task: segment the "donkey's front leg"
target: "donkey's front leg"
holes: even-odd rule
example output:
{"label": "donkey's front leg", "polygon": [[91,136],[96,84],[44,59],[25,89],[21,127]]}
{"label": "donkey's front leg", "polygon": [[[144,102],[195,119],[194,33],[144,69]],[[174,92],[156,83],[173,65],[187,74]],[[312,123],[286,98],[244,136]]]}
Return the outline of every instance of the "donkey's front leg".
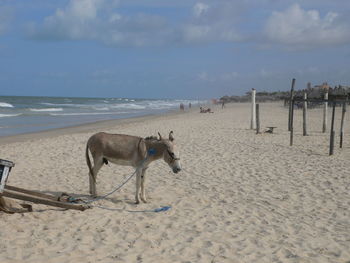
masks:
{"label": "donkey's front leg", "polygon": [[148,168],[146,168],[142,170],[141,179],[141,199],[144,203],[148,203],[147,202],[145,191],[145,187],[146,173],[146,169]]}
{"label": "donkey's front leg", "polygon": [[138,168],[136,172],[136,190],[135,199],[135,203],[138,204],[140,203],[140,193],[141,183],[142,169],[140,169]]}

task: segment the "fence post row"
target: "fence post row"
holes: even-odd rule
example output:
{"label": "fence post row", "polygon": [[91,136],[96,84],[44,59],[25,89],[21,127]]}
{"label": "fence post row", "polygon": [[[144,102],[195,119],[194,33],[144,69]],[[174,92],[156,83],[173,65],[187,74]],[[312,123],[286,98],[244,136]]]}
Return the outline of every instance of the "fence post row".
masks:
{"label": "fence post row", "polygon": [[255,99],[256,95],[256,91],[253,87],[251,95],[251,122],[250,129],[255,129],[256,119],[256,111],[255,113],[256,107],[256,101]]}
{"label": "fence post row", "polygon": [[342,109],[341,125],[340,132],[340,147],[341,149],[343,145],[343,141],[344,127],[344,122],[346,110],[346,102],[343,102]]}
{"label": "fence post row", "polygon": [[303,136],[307,136],[307,94],[305,91],[303,95],[304,100],[303,105]]}
{"label": "fence post row", "polygon": [[335,136],[334,127],[335,110],[335,108],[336,102],[333,102],[332,118],[331,123],[330,140],[330,144],[329,155],[333,155],[334,151],[334,134]]}
{"label": "fence post row", "polygon": [[256,134],[259,134],[260,132],[260,123],[259,108],[259,104],[256,104]]}
{"label": "fence post row", "polygon": [[289,111],[288,126],[288,131],[292,130],[291,129],[291,116],[292,112],[291,114],[292,108],[292,102],[294,95],[295,77],[294,79],[293,77],[292,82],[290,95],[289,104]]}
{"label": "fence post row", "polygon": [[323,123],[322,132],[325,133],[327,129],[327,124],[328,108],[328,91],[326,91],[326,93],[324,95],[324,101],[325,99],[324,103],[323,118]]}
{"label": "fence post row", "polygon": [[291,108],[290,121],[290,146],[293,146],[293,128],[294,112],[294,99],[292,99],[291,104],[292,104]]}

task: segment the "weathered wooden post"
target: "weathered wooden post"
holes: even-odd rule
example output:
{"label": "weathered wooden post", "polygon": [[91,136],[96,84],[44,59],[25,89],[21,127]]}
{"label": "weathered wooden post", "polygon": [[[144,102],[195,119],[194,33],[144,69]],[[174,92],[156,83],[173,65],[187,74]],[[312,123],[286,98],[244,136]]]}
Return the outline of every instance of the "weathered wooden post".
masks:
{"label": "weathered wooden post", "polygon": [[290,123],[290,146],[293,146],[293,127],[294,111],[294,99],[292,99],[291,104],[292,104],[291,108]]}
{"label": "weathered wooden post", "polygon": [[325,133],[327,129],[327,123],[328,107],[328,87],[325,91],[324,97],[325,103],[324,101],[323,117],[323,125],[322,132]]}
{"label": "weathered wooden post", "polygon": [[253,87],[251,94],[251,104],[252,102],[251,107],[251,125],[250,129],[255,129],[256,119],[256,101],[255,99],[256,95],[256,91]]}
{"label": "weathered wooden post", "polygon": [[340,147],[341,149],[343,145],[343,141],[344,127],[344,122],[346,110],[346,102],[344,102],[342,106],[342,114],[341,121],[340,136]]}
{"label": "weathered wooden post", "polygon": [[335,106],[336,104],[334,101],[333,103],[332,118],[331,123],[330,140],[330,144],[329,155],[333,155],[334,151],[334,134],[335,136],[334,127],[335,110]]}
{"label": "weathered wooden post", "polygon": [[303,105],[303,136],[307,136],[308,135],[307,132],[307,92],[305,91],[303,95],[303,100],[304,98]]}
{"label": "weathered wooden post", "polygon": [[256,104],[256,134],[259,134],[260,132],[260,123],[259,108],[259,104]]}
{"label": "weathered wooden post", "polygon": [[2,193],[4,191],[5,185],[7,181],[7,179],[12,168],[15,164],[13,162],[5,160],[0,159],[0,193]]}
{"label": "weathered wooden post", "polygon": [[295,77],[294,79],[293,77],[292,82],[290,95],[289,104],[289,111],[288,126],[288,131],[292,130],[291,129],[291,116],[292,112],[291,114],[292,108],[292,102],[294,95]]}

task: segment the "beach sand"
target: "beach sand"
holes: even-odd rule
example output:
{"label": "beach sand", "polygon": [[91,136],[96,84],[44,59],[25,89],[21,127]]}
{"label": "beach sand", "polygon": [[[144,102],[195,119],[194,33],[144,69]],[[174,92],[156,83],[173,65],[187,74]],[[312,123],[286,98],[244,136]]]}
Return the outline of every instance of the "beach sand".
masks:
{"label": "beach sand", "polygon": [[[10,175],[8,183],[12,185],[50,193],[64,192],[81,195],[88,195],[88,172],[85,160],[85,147],[87,139],[96,132],[103,131],[143,136],[156,135],[158,131],[165,136],[172,130],[181,153],[182,172],[174,175],[163,161],[153,163],[147,173],[147,192],[149,203],[134,205],[135,178],[111,196],[94,204],[120,210],[112,211],[95,207],[82,212],[33,204],[34,213],[12,214],[0,213],[0,262],[87,262],[239,262],[328,262],[341,263],[350,262],[350,135],[349,115],[346,121],[344,148],[338,149],[338,136],[341,108],[337,109],[335,155],[328,156],[329,133],[322,134],[322,108],[309,111],[309,136],[302,137],[302,110],[295,111],[295,127],[294,146],[290,148],[287,127],[288,110],[280,103],[268,103],[260,104],[262,131],[267,126],[277,126],[274,134],[263,133],[256,135],[250,128],[250,104],[237,104],[227,104],[225,109],[213,106],[214,114],[199,114],[196,108],[191,112],[133,119],[119,122],[106,122],[78,127],[0,139],[0,158],[13,161],[16,165]],[[133,172],[133,168],[113,165],[101,168],[98,178],[98,190],[100,194],[109,192]],[[158,213],[146,212],[127,212],[154,209],[163,206],[172,206],[170,210]]]}

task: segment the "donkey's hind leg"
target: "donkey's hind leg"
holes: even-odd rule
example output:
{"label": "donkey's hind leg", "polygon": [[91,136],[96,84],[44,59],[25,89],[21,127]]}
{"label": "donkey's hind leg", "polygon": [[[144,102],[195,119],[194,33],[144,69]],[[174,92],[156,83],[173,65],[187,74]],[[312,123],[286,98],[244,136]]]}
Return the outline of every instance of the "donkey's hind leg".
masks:
{"label": "donkey's hind leg", "polygon": [[90,194],[95,197],[97,196],[96,184],[97,176],[98,171],[100,170],[103,164],[103,159],[101,158],[94,158],[94,165],[92,168],[93,175],[92,176],[89,172],[89,178]]}

